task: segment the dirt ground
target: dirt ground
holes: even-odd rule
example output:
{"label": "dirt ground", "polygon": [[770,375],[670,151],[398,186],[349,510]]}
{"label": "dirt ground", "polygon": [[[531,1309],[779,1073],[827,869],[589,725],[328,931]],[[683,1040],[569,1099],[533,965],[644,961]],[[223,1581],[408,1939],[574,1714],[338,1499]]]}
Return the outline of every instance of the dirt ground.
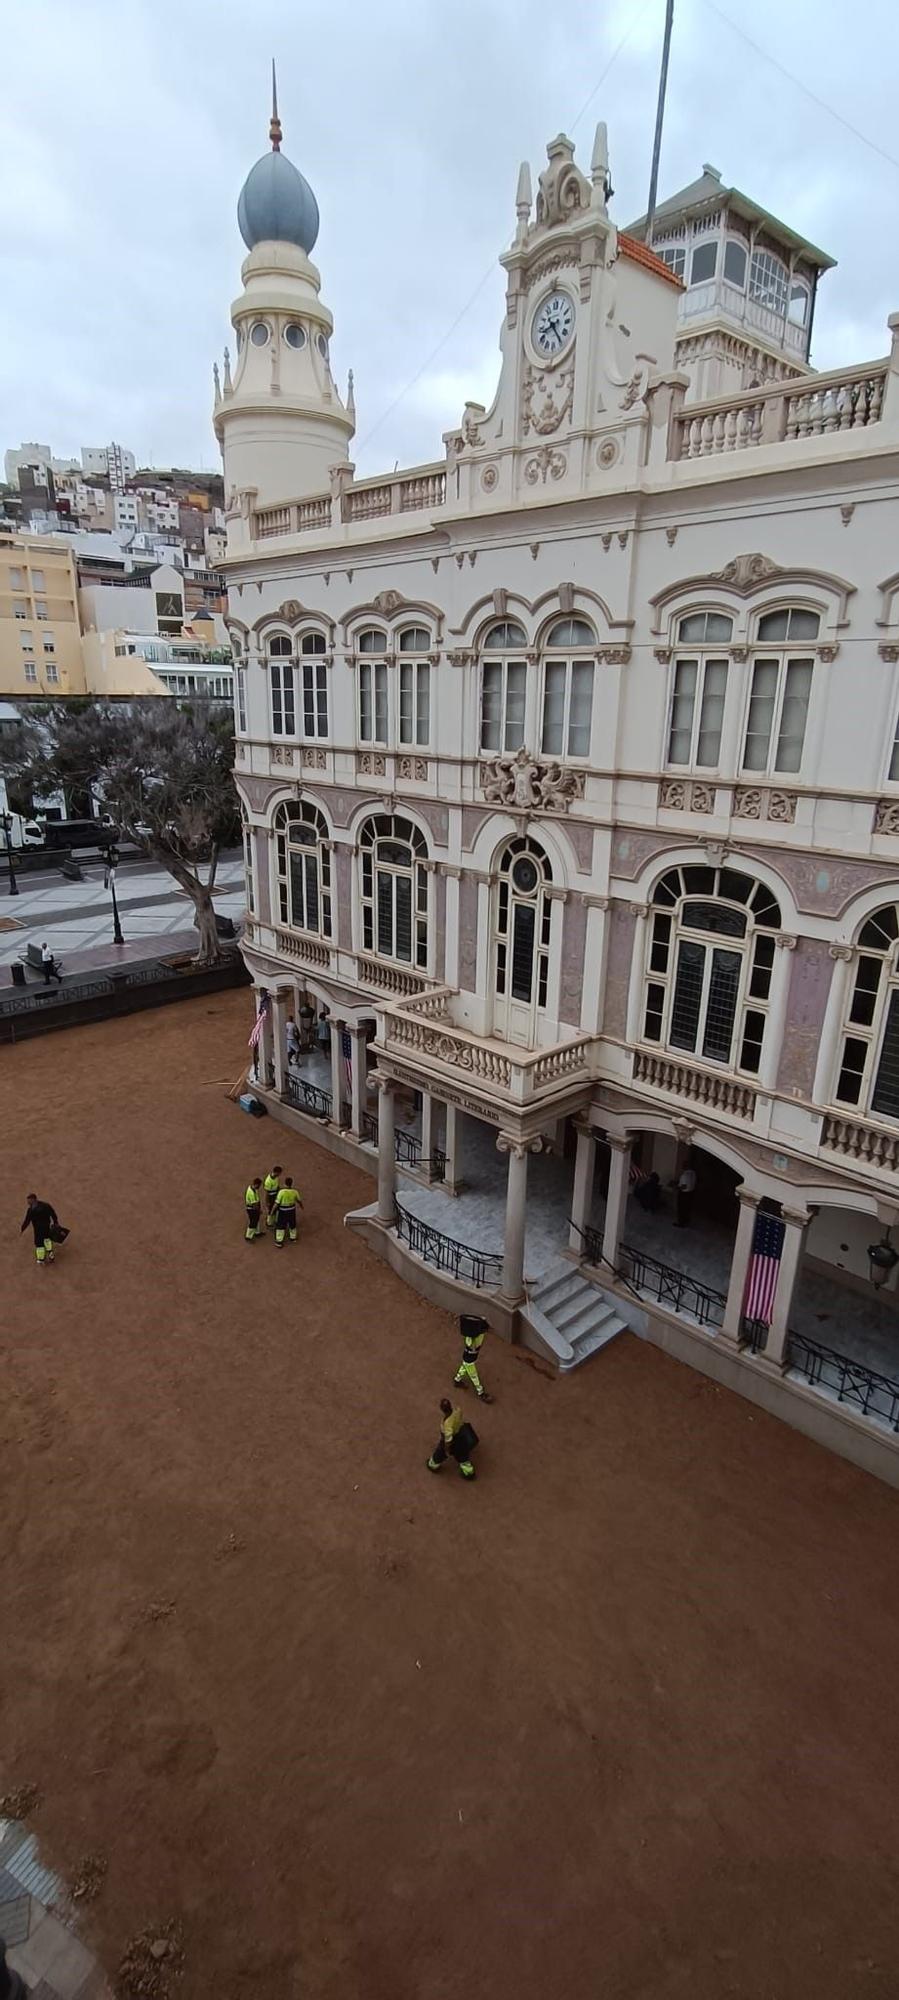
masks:
{"label": "dirt ground", "polygon": [[[0,1056],[3,1111],[0,1378],[0,1792],[35,1785],[41,1852],[72,1879],[87,1854],[109,1863],[88,1931],[111,1973],[135,1932],[176,1919],[183,1923],[185,2000],[456,2000],[460,1992],[535,2000],[831,2000],[896,1994],[899,1945],[899,1496],[629,1335],[565,1383],[545,1382],[495,1340],[484,1351],[496,1407],[481,1412],[477,1484],[423,1466],[458,1352],[452,1321],[419,1300],[341,1224],[344,1211],[371,1198],[370,1180],[271,1122],[252,1123],[222,1095],[239,1066],[251,1009],[242,992],[28,1042]],[[307,1207],[299,1245],[243,1244],[242,1188],[277,1159],[298,1179]],[[18,1226],[29,1186],[52,1198],[73,1235],[53,1270],[38,1275]]]}

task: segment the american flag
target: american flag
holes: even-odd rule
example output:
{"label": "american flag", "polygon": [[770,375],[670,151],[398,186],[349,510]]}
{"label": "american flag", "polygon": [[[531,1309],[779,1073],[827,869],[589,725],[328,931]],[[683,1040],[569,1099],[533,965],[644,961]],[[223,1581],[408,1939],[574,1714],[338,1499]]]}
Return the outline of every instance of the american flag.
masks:
{"label": "american flag", "polygon": [[770,1326],[785,1235],[785,1224],[780,1218],[760,1211],[756,1220],[747,1283],[744,1312],[747,1318]]}
{"label": "american flag", "polygon": [[344,1065],[347,1091],[350,1099],[352,1095],[352,1039],[350,1033],[344,1029],[341,1036],[341,1049]]}
{"label": "american flag", "polygon": [[261,996],[255,1021],[247,1045],[254,1050],[258,1047],[263,1031],[264,1025],[268,1015],[270,1006],[270,997],[266,990]]}

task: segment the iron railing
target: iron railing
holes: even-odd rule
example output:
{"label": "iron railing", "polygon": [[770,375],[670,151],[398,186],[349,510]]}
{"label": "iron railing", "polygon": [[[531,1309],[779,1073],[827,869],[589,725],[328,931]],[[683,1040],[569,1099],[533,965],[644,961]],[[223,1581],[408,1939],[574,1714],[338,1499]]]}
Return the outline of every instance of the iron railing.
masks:
{"label": "iron railing", "polygon": [[362,1113],[362,1137],[377,1148],[379,1141],[379,1122],[377,1116],[367,1112]]}
{"label": "iron railing", "polygon": [[286,1080],[288,1097],[298,1110],[309,1112],[320,1119],[331,1119],[332,1099],[331,1094],[308,1082],[303,1078],[289,1075]]}
{"label": "iron railing", "polygon": [[[415,1171],[420,1171],[424,1160],[422,1140],[417,1134],[399,1130],[394,1134],[394,1150],[397,1164]],[[443,1182],[446,1176],[447,1154],[439,1148],[433,1147],[429,1159],[429,1174],[432,1181]],[[377,1116],[366,1112],[362,1115],[362,1138],[377,1147],[379,1143],[379,1122]]]}
{"label": "iron railing", "polygon": [[157,983],[171,974],[172,968],[154,965],[137,969],[133,972],[117,971],[113,977],[102,974],[81,982],[52,987],[46,986],[21,995],[11,988],[9,997],[4,993],[0,1008],[4,1017],[44,1011],[52,1004],[71,1003],[112,994],[120,990]]}
{"label": "iron railing", "polygon": [[649,1296],[673,1311],[688,1316],[701,1326],[718,1329],[722,1326],[727,1296],[688,1274],[659,1260],[640,1249],[621,1243],[618,1253],[624,1267],[624,1274],[643,1296]]}
{"label": "iron railing", "polygon": [[740,1340],[742,1346],[755,1354],[762,1352],[766,1349],[769,1328],[767,1322],[757,1319],[748,1318],[744,1316],[741,1321]]}
{"label": "iron railing", "polygon": [[867,1417],[877,1417],[899,1433],[899,1383],[815,1341],[791,1331],[787,1337],[785,1355],[787,1366],[803,1376],[811,1386],[835,1391],[838,1401],[851,1404]]}
{"label": "iron railing", "polygon": [[439,1231],[396,1203],[395,1208],[395,1226],[398,1237],[408,1243],[410,1250],[424,1261],[477,1289],[498,1286],[502,1278],[503,1255],[462,1244]]}

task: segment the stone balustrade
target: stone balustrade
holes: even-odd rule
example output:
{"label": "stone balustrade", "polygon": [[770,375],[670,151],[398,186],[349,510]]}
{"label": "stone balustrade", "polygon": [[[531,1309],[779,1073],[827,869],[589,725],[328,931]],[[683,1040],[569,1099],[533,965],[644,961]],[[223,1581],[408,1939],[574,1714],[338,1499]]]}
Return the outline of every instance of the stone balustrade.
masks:
{"label": "stone balustrade", "polygon": [[880,422],[887,375],[887,361],[805,378],[798,382],[777,382],[758,390],[712,402],[688,405],[673,415],[669,457],[678,460],[690,460],[866,427]]}
{"label": "stone balustrade", "polygon": [[360,985],[398,997],[420,995],[430,984],[425,974],[418,974],[411,970],[405,970],[383,962],[376,958],[361,953],[356,955],[357,977]]}
{"label": "stone balustrade", "polygon": [[285,955],[302,961],[303,963],[325,969],[331,965],[331,949],[328,945],[303,936],[294,932],[278,929],[276,933],[277,947]]}
{"label": "stone balustrade", "polygon": [[384,1008],[383,1033],[385,1050],[412,1057],[426,1068],[463,1074],[467,1081],[522,1105],[558,1093],[560,1086],[580,1082],[587,1086],[591,1078],[590,1058],[594,1043],[590,1036],[582,1036],[548,1050],[529,1050],[482,1036],[454,1022],[450,1011],[455,990],[444,986]]}
{"label": "stone balustrade", "polygon": [[753,1087],[721,1074],[666,1056],[639,1049],[633,1053],[633,1081],[678,1096],[710,1110],[720,1111],[750,1121],[754,1116],[757,1093]]}
{"label": "stone balustrade", "polygon": [[891,1131],[859,1119],[828,1113],[823,1117],[820,1143],[823,1148],[872,1167],[885,1169],[892,1172],[899,1170],[899,1131]]}
{"label": "stone balustrade", "polygon": [[355,523],[401,514],[424,512],[443,507],[446,502],[446,466],[437,462],[386,477],[356,481],[346,477],[337,483],[334,496],[329,493],[258,509],[251,516],[252,537],[257,540],[328,530],[345,523]]}

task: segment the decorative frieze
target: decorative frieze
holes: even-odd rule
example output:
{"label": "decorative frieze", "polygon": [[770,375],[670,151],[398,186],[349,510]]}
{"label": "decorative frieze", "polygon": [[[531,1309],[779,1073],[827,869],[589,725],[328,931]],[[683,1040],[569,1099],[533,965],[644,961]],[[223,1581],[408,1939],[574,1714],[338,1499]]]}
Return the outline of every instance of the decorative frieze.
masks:
{"label": "decorative frieze", "polygon": [[759,821],[764,820],[790,824],[795,820],[797,795],[777,788],[749,787],[737,787],[734,792],[733,811],[735,817]]}
{"label": "decorative frieze", "polygon": [[876,805],[874,815],[873,831],[880,834],[891,835],[899,835],[899,799],[880,799]]}
{"label": "decorative frieze", "polygon": [[661,810],[686,811],[703,814],[712,814],[715,809],[715,787],[705,782],[680,779],[665,779],[660,782],[658,803]]}
{"label": "decorative frieze", "polygon": [[584,797],[585,772],[568,769],[556,761],[539,761],[523,748],[513,755],[499,756],[480,764],[479,779],[485,798],[489,804],[520,810],[567,812],[572,801]]}
{"label": "decorative frieze", "polygon": [[534,486],[540,478],[545,485],[548,477],[555,481],[564,477],[567,467],[565,452],[543,444],[536,453],[525,462],[524,471],[525,482]]}
{"label": "decorative frieze", "polygon": [[899,659],[899,643],[891,642],[881,642],[878,647],[879,656],[885,661],[889,663],[896,663]]}
{"label": "decorative frieze", "polygon": [[396,774],[399,780],[419,782],[427,782],[429,774],[428,759],[416,756],[400,756],[397,761]]}
{"label": "decorative frieze", "polygon": [[386,777],[386,757],[383,753],[371,752],[359,752],[356,757],[356,771],[359,776]]}
{"label": "decorative frieze", "polygon": [[270,754],[272,764],[293,769],[295,760],[295,754],[292,747],[281,745],[272,745]]}
{"label": "decorative frieze", "polygon": [[301,755],[303,767],[321,770],[327,770],[327,755],[323,749],[304,746]]}

